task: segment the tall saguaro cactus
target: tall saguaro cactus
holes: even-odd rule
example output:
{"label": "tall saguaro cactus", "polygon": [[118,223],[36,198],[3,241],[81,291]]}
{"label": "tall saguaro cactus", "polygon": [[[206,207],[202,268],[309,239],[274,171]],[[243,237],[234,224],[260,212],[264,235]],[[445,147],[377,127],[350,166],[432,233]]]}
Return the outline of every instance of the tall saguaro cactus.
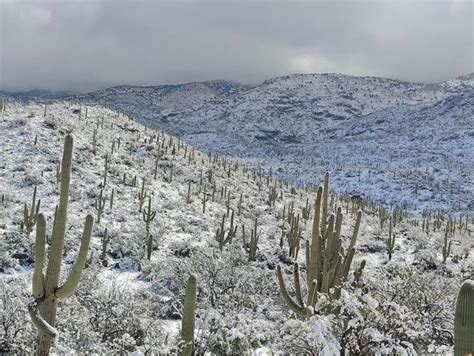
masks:
{"label": "tall saguaro cactus", "polygon": [[[340,207],[335,214],[330,214],[327,219],[328,210],[327,206],[329,183],[329,174],[325,173],[324,188],[318,187],[315,205],[311,241],[306,240],[306,270],[307,278],[306,282],[308,294],[305,302],[303,299],[298,262],[294,264],[293,277],[295,286],[296,300],[292,299],[285,284],[282,268],[278,265],[277,274],[281,293],[287,304],[296,314],[309,317],[315,313],[314,308],[317,302],[319,293],[329,294],[330,298],[339,299],[341,286],[347,279],[355,252],[355,246],[359,231],[361,220],[361,211],[358,212],[352,236],[347,250],[342,246],[341,231],[343,216]],[[358,274],[362,273],[362,268],[357,271]]]}
{"label": "tall saguaro cactus", "polygon": [[44,214],[38,214],[35,248],[36,261],[33,276],[33,294],[35,301],[30,305],[29,309],[33,322],[38,329],[37,355],[48,355],[53,338],[56,334],[54,327],[56,319],[58,301],[66,298],[73,294],[77,287],[85,264],[93,225],[93,217],[90,213],[86,218],[79,253],[70,273],[62,287],[58,285],[61,268],[61,260],[63,252],[67,217],[69,191],[74,137],[68,134],[65,140],[63,156],[61,161],[60,198],[55,217],[49,251],[49,259],[45,275],[43,271],[46,239],[45,237],[46,225]]}
{"label": "tall saguaro cactus", "polygon": [[463,283],[458,295],[456,305],[454,325],[454,349],[455,355],[466,355],[474,353],[474,280],[468,280]]}
{"label": "tall saguaro cactus", "polygon": [[181,339],[183,343],[184,341],[184,346],[182,350],[179,354],[181,356],[189,356],[193,355],[194,343],[195,315],[196,303],[197,281],[195,276],[191,275],[187,281],[184,304],[183,313],[181,332]]}

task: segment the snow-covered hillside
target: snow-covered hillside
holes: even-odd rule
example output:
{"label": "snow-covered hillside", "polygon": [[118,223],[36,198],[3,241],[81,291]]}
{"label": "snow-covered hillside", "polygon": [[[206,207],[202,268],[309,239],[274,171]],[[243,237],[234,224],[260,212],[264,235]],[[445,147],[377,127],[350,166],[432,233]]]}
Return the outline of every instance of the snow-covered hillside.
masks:
{"label": "snow-covered hillside", "polygon": [[[410,210],[421,212],[426,209],[438,209],[460,213],[472,213],[474,206],[473,172],[474,168],[474,94],[472,75],[438,85],[421,85],[377,78],[363,78],[335,75],[298,75],[276,79],[212,105],[207,105],[186,114],[162,118],[159,125],[167,131],[180,136],[200,148],[224,154],[231,154],[256,160],[267,172],[272,171],[277,177],[310,185],[327,169],[334,171],[333,184],[336,191],[357,194],[365,194],[389,206],[395,204],[405,204]],[[421,194],[413,194],[417,186],[422,188]]]}
{"label": "snow-covered hillside", "polygon": [[[336,354],[342,349],[355,353],[439,353],[452,351],[454,302],[461,283],[474,275],[472,220],[455,220],[455,230],[447,235],[452,247],[444,265],[442,255],[447,217],[433,213],[422,220],[400,211],[392,233],[396,239],[391,261],[387,254],[388,220],[381,226],[382,211],[372,202],[340,196],[331,197],[329,213],[341,207],[345,216],[341,233],[343,247],[347,248],[353,231],[357,208],[364,209],[352,270],[367,262],[360,281],[351,272],[339,300],[332,301],[320,293],[316,316],[309,318],[298,317],[290,311],[279,290],[275,267],[282,265],[289,290],[293,296],[292,265],[286,233],[290,232],[288,212],[293,202],[295,215],[301,215],[298,263],[306,279],[305,240],[311,239],[312,217],[303,218],[305,203],[314,204],[314,189],[304,190],[270,179],[246,168],[247,162],[203,153],[174,137],[149,129],[123,115],[100,106],[81,106],[65,102],[43,105],[8,101],[0,123],[0,352],[31,355],[36,331],[29,321],[27,306],[33,299],[31,289],[35,229],[29,234],[21,228],[24,204],[30,204],[35,185],[41,204],[40,211],[46,215],[49,236],[58,199],[57,169],[66,134],[73,133],[75,139],[67,231],[63,261],[63,276],[71,269],[77,251],[86,213],[97,214],[94,204],[101,191],[106,199],[104,213],[94,226],[88,260],[78,290],[60,304],[54,352],[103,353],[173,353],[177,345],[185,284],[190,272],[198,277],[195,353],[240,354],[256,351],[266,354],[279,352]],[[456,132],[466,124],[472,93],[444,97],[427,89],[426,94],[404,95],[414,101],[435,97],[439,104],[405,109],[403,119],[390,120],[393,108],[385,108],[385,125],[375,113],[364,116],[364,126],[348,119],[340,129],[344,136],[364,137],[364,143],[373,140],[379,124],[394,134],[401,126],[408,131],[414,114],[427,127],[420,133],[413,129],[413,143],[423,139],[416,135],[436,130],[430,135],[448,150],[447,155],[459,157],[451,166],[450,184],[461,184],[466,194],[471,194],[469,156],[463,161],[462,154],[469,154],[469,135],[450,138],[436,132],[439,118],[447,109],[452,118],[446,130]],[[384,184],[389,184],[392,175],[418,182],[416,194],[428,200],[426,189],[438,172],[422,165],[425,159],[435,162],[436,152],[422,151],[417,169],[428,172],[416,178],[407,167],[396,167],[402,160],[386,149],[371,152],[358,141],[347,147],[347,156],[331,152],[336,145],[334,139],[319,157],[313,156],[318,165],[329,167],[340,187],[350,187],[358,178],[359,165],[373,155],[393,155],[393,170],[387,171],[385,166],[370,166],[370,178],[363,165],[360,179],[364,186],[383,184],[371,181],[374,176],[384,177]],[[153,239],[151,259],[146,258],[146,226],[138,206],[142,181],[157,215],[149,227]],[[233,211],[237,235],[221,252],[214,236],[224,215]],[[243,225],[248,239],[257,217],[258,250],[254,261],[250,261],[242,241]],[[103,238],[106,227],[111,238],[102,257]],[[354,177],[344,180],[341,167],[349,167]],[[288,168],[305,175],[304,166],[295,163]],[[311,183],[322,184],[322,174],[311,178]],[[270,152],[271,145],[255,145]],[[228,232],[230,219],[228,215],[224,226]],[[360,195],[371,195],[358,186]],[[428,116],[437,109],[441,115]],[[115,202],[110,206],[112,189]],[[104,171],[108,179],[104,187]]]}
{"label": "snow-covered hillside", "polygon": [[150,127],[159,127],[166,132],[182,137],[200,149],[240,157],[278,178],[304,185],[314,185],[327,168],[333,170],[333,187],[338,193],[365,194],[386,206],[403,205],[412,211],[420,213],[427,209],[438,209],[459,214],[471,214],[474,207],[473,171],[474,167],[474,131],[474,74],[453,79],[444,83],[427,85],[373,77],[357,77],[335,74],[309,74],[279,77],[252,87],[221,81],[147,87],[121,86],[78,96],[79,102],[104,105],[130,115],[136,120]]}

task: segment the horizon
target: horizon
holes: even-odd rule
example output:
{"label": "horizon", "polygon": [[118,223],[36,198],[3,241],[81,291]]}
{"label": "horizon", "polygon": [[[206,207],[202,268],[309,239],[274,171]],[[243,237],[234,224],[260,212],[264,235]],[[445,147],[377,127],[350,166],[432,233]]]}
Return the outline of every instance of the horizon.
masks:
{"label": "horizon", "polygon": [[415,83],[439,83],[474,71],[472,20],[473,2],[468,0],[412,0],[396,1],[352,0],[301,2],[279,2],[232,0],[223,2],[205,1],[154,2],[147,0],[130,1],[84,0],[70,2],[59,0],[0,0],[0,89],[9,91],[47,90],[57,92],[83,93],[120,85],[145,86],[181,84],[219,79],[247,84],[253,84],[292,73],[343,73],[347,75],[387,78]]}
{"label": "horizon", "polygon": [[42,88],[34,88],[23,90],[11,90],[0,88],[0,92],[12,94],[19,94],[33,92],[48,92],[57,95],[81,95],[103,90],[120,87],[134,87],[141,88],[167,86],[175,86],[215,82],[223,82],[232,83],[245,86],[255,87],[264,83],[267,81],[287,77],[303,75],[332,75],[353,77],[362,78],[375,78],[388,80],[392,80],[414,84],[435,85],[444,83],[451,80],[474,75],[474,72],[459,75],[442,81],[430,82],[412,81],[395,78],[375,76],[371,75],[353,75],[344,73],[328,72],[322,73],[294,73],[268,78],[258,82],[250,83],[239,82],[234,80],[216,79],[197,81],[193,81],[178,83],[160,83],[149,85],[145,85],[119,84],[111,86],[106,86],[87,91],[77,92],[69,90],[53,90]]}

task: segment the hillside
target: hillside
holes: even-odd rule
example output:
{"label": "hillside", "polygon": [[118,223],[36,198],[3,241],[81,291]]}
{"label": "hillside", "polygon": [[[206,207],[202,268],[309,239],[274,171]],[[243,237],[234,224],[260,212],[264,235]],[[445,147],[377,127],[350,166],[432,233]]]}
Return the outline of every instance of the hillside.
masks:
{"label": "hillside", "polygon": [[[308,74],[279,77],[255,86],[248,86],[222,81],[144,87],[120,86],[73,97],[61,96],[84,103],[104,105],[127,114],[149,127],[159,127],[168,133],[179,136],[202,150],[243,158],[257,168],[263,167],[267,174],[302,185],[313,185],[326,169],[333,170],[333,187],[337,192],[356,195],[365,194],[386,206],[403,205],[412,211],[420,214],[425,210],[435,209],[460,214],[470,214],[474,195],[472,174],[474,167],[474,148],[472,144],[474,108],[473,102],[474,74],[453,79],[443,83],[427,85],[373,77],[357,77],[334,74]],[[46,95],[28,97],[45,101]]]}
{"label": "hillside", "polygon": [[[279,352],[333,354],[342,350],[355,353],[442,353],[452,351],[454,304],[461,282],[474,277],[472,220],[456,218],[446,234],[452,248],[443,259],[444,237],[448,216],[432,211],[419,220],[404,210],[384,210],[372,201],[330,194],[328,213],[336,213],[340,207],[344,215],[341,232],[342,257],[346,257],[358,209],[363,210],[353,263],[339,298],[329,298],[321,291],[313,317],[305,318],[292,313],[279,290],[276,268],[282,266],[289,294],[294,298],[292,264],[298,262],[306,282],[305,241],[311,238],[316,193],[312,186],[306,190],[271,179],[250,168],[252,161],[209,155],[174,137],[145,127],[124,115],[100,106],[81,106],[71,102],[60,102],[46,105],[8,101],[0,121],[0,287],[0,352],[31,355],[36,331],[29,321],[27,306],[32,302],[31,281],[35,256],[35,227],[29,234],[22,225],[24,204],[30,206],[34,187],[41,202],[40,211],[46,215],[48,237],[58,199],[57,171],[66,134],[74,134],[74,149],[62,278],[70,271],[76,255],[86,213],[93,213],[95,222],[87,261],[78,290],[69,298],[60,303],[54,352],[135,353],[176,353],[186,279],[191,274],[196,275],[198,283],[195,353],[234,354],[256,351],[266,354]],[[395,133],[401,123],[409,128],[414,115],[424,122],[426,131],[435,130],[446,110],[452,117],[449,130],[456,132],[466,125],[472,92],[441,97],[427,89],[426,94],[403,94],[406,100],[440,100],[438,104],[407,109],[399,122],[379,122],[380,117],[363,107],[365,126],[348,119],[340,129],[344,135],[357,137],[350,155],[355,158],[364,147],[361,142],[373,141],[378,125]],[[331,172],[331,183],[350,189],[355,179],[338,173],[339,166],[358,172],[358,164],[376,153],[369,152],[352,161],[337,153],[336,144],[327,144],[320,157]],[[452,155],[468,151],[470,133],[447,141],[438,131],[430,135]],[[150,224],[151,258],[147,260],[146,225],[139,209],[143,183],[147,198],[143,200],[143,209],[147,210],[149,197],[156,217]],[[227,234],[232,211],[237,232],[232,241],[220,247],[214,236],[224,214]],[[248,241],[257,218],[258,248],[250,259],[243,241],[243,225]],[[389,217],[392,213],[395,242],[390,261],[388,255]],[[452,184],[470,176],[470,156],[464,162],[459,154],[467,175],[450,175]],[[418,194],[426,197],[424,182],[431,183],[428,175],[419,179]],[[105,199],[104,212],[100,215],[95,206],[101,191]],[[290,258],[289,249],[295,235],[300,254]],[[324,177],[312,175],[311,182],[320,185]],[[291,228],[289,216],[299,221],[299,228]],[[394,176],[406,174],[408,179],[415,179],[399,167]],[[464,195],[472,191],[472,186],[463,181]],[[355,272],[363,262],[367,263],[360,277]],[[111,240],[102,247],[106,227]],[[361,181],[377,186],[363,173]],[[392,174],[381,167],[388,183]],[[393,108],[385,108],[384,117],[389,118]],[[312,204],[311,214],[305,213],[306,204]],[[360,184],[357,193],[369,195]],[[436,158],[427,150],[425,160]],[[449,169],[454,170],[458,161],[453,161]]]}

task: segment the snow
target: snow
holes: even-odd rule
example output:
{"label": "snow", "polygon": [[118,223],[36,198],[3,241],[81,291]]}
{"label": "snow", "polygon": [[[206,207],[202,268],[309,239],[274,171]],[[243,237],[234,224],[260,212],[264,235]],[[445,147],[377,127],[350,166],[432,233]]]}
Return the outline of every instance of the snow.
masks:
{"label": "snow", "polygon": [[[98,105],[88,106],[85,120],[85,106],[65,101],[48,104],[45,118],[43,104],[8,101],[0,122],[0,192],[6,199],[0,206],[0,285],[9,285],[2,290],[19,305],[20,345],[8,345],[17,352],[30,352],[34,329],[27,321],[26,304],[32,300],[30,284],[34,259],[34,231],[28,236],[20,227],[24,203],[30,204],[33,187],[37,186],[42,211],[47,217],[47,230],[51,231],[52,219],[58,199],[56,172],[65,135],[73,132],[75,142],[62,280],[70,269],[77,253],[85,215],[94,212],[94,201],[102,187],[105,153],[109,154],[108,183],[103,192],[107,198],[115,188],[114,206],[110,211],[108,200],[100,224],[95,224],[88,261],[79,289],[72,297],[61,304],[58,313],[60,336],[54,345],[56,353],[89,352],[126,352],[141,354],[149,350],[173,350],[180,329],[179,318],[185,282],[190,272],[198,275],[197,346],[206,352],[267,354],[281,352],[303,352],[305,348],[331,355],[344,346],[348,350],[357,350],[352,336],[358,333],[369,342],[363,351],[401,352],[451,350],[451,340],[437,328],[452,329],[455,295],[463,280],[473,278],[474,255],[471,218],[468,229],[458,229],[450,238],[454,245],[445,267],[441,262],[444,229],[426,232],[412,223],[417,217],[409,213],[393,230],[397,238],[393,259],[389,262],[385,246],[389,227],[380,228],[377,206],[365,206],[353,269],[366,259],[361,288],[347,287],[340,302],[343,307],[340,315],[322,314],[302,321],[289,312],[278,290],[275,269],[277,264],[288,265],[287,246],[279,247],[282,207],[293,201],[297,211],[315,199],[314,191],[298,189],[291,194],[291,185],[278,187],[279,196],[274,207],[268,206],[268,188],[264,177],[253,179],[253,171],[246,172],[241,165],[228,176],[221,159],[215,159],[196,149],[194,161],[184,157],[184,148],[161,150],[157,180],[152,177],[158,145],[148,140],[157,133],[123,115]],[[428,152],[417,172],[407,173],[408,179],[419,182],[419,196],[424,196],[423,184],[431,179],[418,176],[429,163],[427,176],[434,175],[441,185],[448,171],[454,193],[445,192],[444,200],[456,196],[462,206],[472,193],[472,183],[465,180],[471,175],[472,150],[465,136],[447,147],[447,158],[436,163]],[[335,183],[341,191],[374,185],[375,197],[383,197],[382,188],[399,189],[389,178],[394,174],[404,178],[403,159],[386,164],[398,168],[388,171],[383,167],[369,178],[364,169],[359,186],[357,177],[345,177],[332,162],[318,168],[329,166]],[[242,214],[234,216],[238,227],[237,238],[220,253],[214,235],[226,210],[226,199],[219,196],[222,186],[231,194],[230,207],[236,211],[240,193],[244,196]],[[138,194],[143,176],[157,216],[151,224],[154,246],[151,261],[145,260],[145,225],[138,210]],[[249,263],[241,245],[241,225],[249,232],[257,216],[260,237],[257,261]],[[355,172],[359,163],[353,150],[350,157],[330,155],[331,145],[322,156],[323,161],[335,161]],[[469,123],[459,105],[472,97],[467,93],[456,95],[455,112],[459,120],[450,122],[453,132]],[[424,315],[418,307],[424,296],[433,300],[432,305],[443,309],[439,322],[429,323],[431,308]],[[203,214],[199,184],[201,172],[209,195],[215,182],[217,189],[215,201],[209,200]],[[422,94],[399,92],[407,100],[428,102],[441,94],[427,87]],[[254,89],[274,91],[276,86],[291,84],[297,91],[301,77],[283,78]],[[100,262],[101,238],[106,227],[112,237],[107,250],[107,268]],[[355,216],[345,213],[342,234],[346,246],[352,233]],[[260,157],[250,155],[249,160],[228,157],[229,161],[255,165],[262,162]],[[455,154],[466,154],[444,170],[436,171]],[[308,221],[302,223],[304,239],[310,237],[312,224]],[[0,302],[0,315],[7,316],[13,313],[7,304]],[[251,91],[235,93],[256,101],[260,96]],[[186,204],[188,180],[192,182],[191,204]],[[93,154],[92,137],[97,128],[97,154]],[[119,139],[122,144],[111,153],[112,139]],[[286,160],[291,156],[282,156],[281,166],[293,170]],[[171,137],[160,132],[160,148],[162,138],[167,145]],[[383,84],[390,90],[400,84],[389,81]],[[321,184],[322,175],[312,176],[312,183]],[[345,77],[329,76],[327,81],[344,81]],[[115,328],[123,330],[109,337],[104,335]],[[344,208],[346,200],[342,197],[335,202]],[[133,176],[137,176],[137,187],[130,186]],[[209,182],[207,172],[213,170],[213,183]],[[419,149],[397,142],[403,149]],[[343,332],[350,325],[355,326],[349,334]],[[304,266],[304,254],[301,250],[299,261]],[[366,77],[361,83],[378,81]],[[427,197],[425,209],[434,201]],[[373,102],[377,109],[387,104]],[[353,128],[346,122],[345,128],[349,133]],[[28,257],[12,257],[20,252]],[[368,115],[367,123],[377,119]],[[194,149],[187,145],[187,155]],[[387,155],[388,147],[379,154]],[[304,168],[298,174],[304,177]]]}

